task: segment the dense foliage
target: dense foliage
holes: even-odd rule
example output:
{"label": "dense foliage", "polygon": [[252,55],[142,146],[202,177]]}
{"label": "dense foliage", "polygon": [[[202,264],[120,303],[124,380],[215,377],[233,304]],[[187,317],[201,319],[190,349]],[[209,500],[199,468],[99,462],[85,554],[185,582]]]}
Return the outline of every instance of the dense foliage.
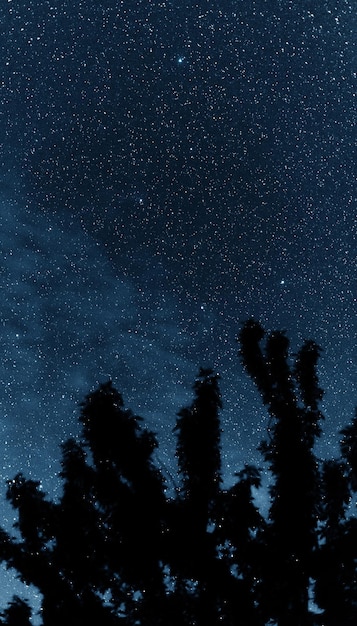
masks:
{"label": "dense foliage", "polygon": [[[252,319],[243,326],[239,339],[242,364],[255,384],[270,415],[266,438],[259,447],[271,477],[269,516],[265,519],[254,504],[253,489],[260,488],[260,471],[249,464],[236,473],[235,485],[226,490],[221,481],[220,410],[222,405],[218,376],[213,371],[201,369],[194,385],[194,401],[178,413],[175,429],[177,437],[177,458],[180,481],[174,495],[167,495],[163,473],[154,461],[157,437],[143,427],[141,419],[125,408],[122,397],[109,381],[87,396],[80,411],[81,441],[69,440],[62,445],[62,494],[59,502],[50,502],[37,483],[19,474],[8,482],[7,497],[17,512],[16,537],[0,530],[0,557],[25,583],[35,585],[42,595],[41,619],[44,626],[168,626],[263,626],[271,623],[280,626],[345,626],[357,623],[357,520],[346,512],[357,487],[357,418],[342,431],[341,459],[320,462],[314,455],[314,442],[321,434],[319,402],[322,397],[316,371],[320,348],[307,340],[294,359],[289,355],[289,342],[283,332],[268,334]],[[32,613],[27,603],[16,596],[0,617],[0,625],[30,626]]]}

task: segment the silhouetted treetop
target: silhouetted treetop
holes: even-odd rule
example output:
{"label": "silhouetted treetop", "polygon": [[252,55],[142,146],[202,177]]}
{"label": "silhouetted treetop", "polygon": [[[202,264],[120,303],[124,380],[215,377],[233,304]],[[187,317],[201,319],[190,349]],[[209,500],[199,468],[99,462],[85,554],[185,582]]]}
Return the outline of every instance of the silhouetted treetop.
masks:
{"label": "silhouetted treetop", "polygon": [[[122,396],[109,380],[87,395],[80,407],[80,439],[70,438],[62,444],[60,479],[63,487],[60,497],[53,503],[42,490],[41,482],[25,478],[21,472],[7,482],[6,498],[17,513],[13,536],[0,527],[0,562],[13,569],[20,580],[36,588],[41,597],[41,626],[261,626],[354,626],[357,622],[357,521],[350,506],[351,497],[357,490],[357,415],[342,432],[341,459],[318,461],[313,447],[321,431],[322,414],[319,405],[323,395],[318,378],[319,345],[309,340],[293,355],[285,332],[266,333],[256,320],[248,320],[239,333],[240,355],[245,370],[252,379],[269,414],[266,439],[258,446],[265,465],[260,469],[250,464],[235,468],[228,487],[222,484],[223,462],[220,413],[223,408],[218,375],[211,369],[201,368],[194,383],[192,403],[178,411],[175,429],[179,488],[172,494],[165,492],[165,480],[154,454],[158,444],[155,434],[145,427],[142,419],[125,407]],[[31,626],[29,605],[16,596],[0,616],[0,626]],[[257,503],[262,492],[261,477],[269,481],[269,510],[264,516]],[[311,598],[321,613],[312,612]],[[241,454],[241,443],[237,441],[237,460]]]}
{"label": "silhouetted treetop", "polygon": [[221,474],[220,437],[221,431],[219,413],[222,406],[221,395],[218,382],[220,377],[210,369],[201,368],[194,384],[193,388],[195,396],[191,406],[184,408],[179,412],[175,430],[177,434],[177,455],[179,468],[183,481],[183,495],[188,498],[203,497],[209,500],[215,496],[221,481]]}
{"label": "silhouetted treetop", "polygon": [[306,409],[310,409],[314,411],[318,411],[318,405],[323,396],[323,390],[318,386],[317,363],[322,351],[320,347],[312,340],[307,341],[305,341],[297,356],[294,373],[299,389],[302,401]]}
{"label": "silhouetted treetop", "polygon": [[[274,553],[275,563],[270,575],[265,571],[262,587],[262,607],[270,606],[270,617],[276,620],[278,626],[306,626],[310,620],[308,588],[313,571],[313,556],[317,543],[320,478],[318,464],[313,452],[314,441],[321,433],[319,422],[322,417],[317,405],[323,394],[318,384],[317,363],[320,350],[314,342],[308,341],[303,344],[294,361],[289,352],[289,341],[284,332],[273,332],[266,336],[261,326],[253,320],[249,320],[243,327],[240,334],[240,354],[244,367],[255,383],[271,416],[268,433],[268,439],[262,442],[260,449],[269,465],[273,480],[270,489],[272,498],[269,514],[269,522],[265,534],[268,555]],[[265,337],[265,346],[261,343]]]}
{"label": "silhouetted treetop", "polygon": [[42,490],[40,481],[26,480],[22,473],[18,473],[12,480],[7,481],[7,487],[6,498],[12,504],[13,508],[18,510],[18,520],[14,525],[20,532],[24,540],[32,550],[40,550],[44,545],[52,536],[52,526],[55,507],[50,501],[46,500],[45,494]]}
{"label": "silhouetted treetop", "polygon": [[87,396],[86,400],[81,405],[80,421],[83,426],[83,437],[85,445],[90,449],[94,463],[98,468],[108,466],[120,471],[121,477],[129,484],[136,481],[138,486],[143,478],[141,473],[145,468],[150,469],[152,476],[159,476],[153,464],[152,455],[158,444],[155,436],[152,432],[142,429],[140,425],[142,418],[135,415],[129,410],[124,408],[124,403],[121,395],[114,387],[111,380],[99,386],[97,390]]}

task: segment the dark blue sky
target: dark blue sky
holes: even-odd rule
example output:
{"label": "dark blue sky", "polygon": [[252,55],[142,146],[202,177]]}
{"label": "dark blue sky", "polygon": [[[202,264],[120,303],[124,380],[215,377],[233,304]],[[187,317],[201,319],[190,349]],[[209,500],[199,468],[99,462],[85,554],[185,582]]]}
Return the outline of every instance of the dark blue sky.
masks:
{"label": "dark blue sky", "polygon": [[[33,2],[11,0],[1,5],[0,175],[2,368],[0,397],[1,475],[4,479],[19,471],[43,480],[46,489],[54,489],[60,441],[77,431],[77,403],[99,382],[111,376],[127,402],[160,435],[160,462],[170,468],[176,411],[191,398],[191,385],[199,365],[212,366],[222,374],[224,450],[228,478],[246,462],[260,462],[255,449],[264,433],[266,420],[260,403],[238,360],[236,338],[243,320],[254,315],[269,330],[286,328],[294,352],[304,338],[314,338],[324,349],[320,367],[321,383],[324,388],[325,436],[318,450],[323,457],[336,453],[336,432],[351,420],[355,403],[356,309],[356,32],[356,0],[297,2],[275,0],[209,2],[37,0]],[[13,589],[9,581],[3,598]]]}

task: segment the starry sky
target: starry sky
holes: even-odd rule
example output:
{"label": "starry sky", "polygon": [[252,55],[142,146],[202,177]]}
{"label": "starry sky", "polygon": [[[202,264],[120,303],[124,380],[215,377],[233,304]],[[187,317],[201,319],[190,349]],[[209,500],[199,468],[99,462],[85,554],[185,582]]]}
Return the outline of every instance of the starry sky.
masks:
{"label": "starry sky", "polygon": [[[222,376],[225,480],[229,481],[244,462],[261,463],[256,448],[265,433],[266,414],[238,359],[236,338],[242,323],[253,315],[268,330],[286,329],[294,353],[304,339],[312,338],[324,348],[318,373],[324,390],[325,435],[317,448],[322,457],[337,454],[337,431],[352,419],[355,405],[356,307],[356,55],[357,0],[253,0],[187,1],[145,0],[8,0],[0,5],[1,80],[0,85],[0,213],[2,254],[0,315],[2,348],[0,402],[0,475],[2,483],[19,471],[42,481],[47,492],[58,494],[59,443],[77,432],[78,402],[99,383],[111,377],[127,403],[159,436],[158,461],[170,476],[174,442],[172,434],[176,412],[192,398],[191,387],[199,365],[214,367]],[[16,586],[4,581],[1,603]],[[4,525],[11,523],[13,514],[4,506]]]}

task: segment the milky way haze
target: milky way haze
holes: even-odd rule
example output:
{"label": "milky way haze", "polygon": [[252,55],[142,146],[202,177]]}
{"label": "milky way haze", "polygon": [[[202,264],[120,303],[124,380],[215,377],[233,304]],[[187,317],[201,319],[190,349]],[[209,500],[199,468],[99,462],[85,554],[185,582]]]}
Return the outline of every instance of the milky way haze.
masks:
{"label": "milky way haze", "polygon": [[[77,431],[77,404],[99,382],[111,377],[128,405],[144,417],[161,441],[159,461],[170,473],[176,411],[191,398],[191,385],[200,364],[220,371],[224,402],[222,417],[225,434],[223,442],[227,482],[245,461],[262,463],[256,448],[265,431],[266,415],[238,360],[236,338],[242,322],[253,315],[267,330],[286,329],[294,351],[305,338],[315,339],[324,349],[319,370],[324,389],[325,435],[318,450],[323,457],[337,454],[338,431],[353,417],[356,343],[356,105],[356,1],[281,2],[277,0],[204,2],[39,0],[35,2],[10,0],[0,5],[1,80],[0,209],[2,256],[1,275],[2,346],[0,406],[1,442],[1,474],[4,480],[18,471],[42,479],[46,490],[57,492],[58,443]],[[9,578],[0,597],[2,605],[15,587]]]}

